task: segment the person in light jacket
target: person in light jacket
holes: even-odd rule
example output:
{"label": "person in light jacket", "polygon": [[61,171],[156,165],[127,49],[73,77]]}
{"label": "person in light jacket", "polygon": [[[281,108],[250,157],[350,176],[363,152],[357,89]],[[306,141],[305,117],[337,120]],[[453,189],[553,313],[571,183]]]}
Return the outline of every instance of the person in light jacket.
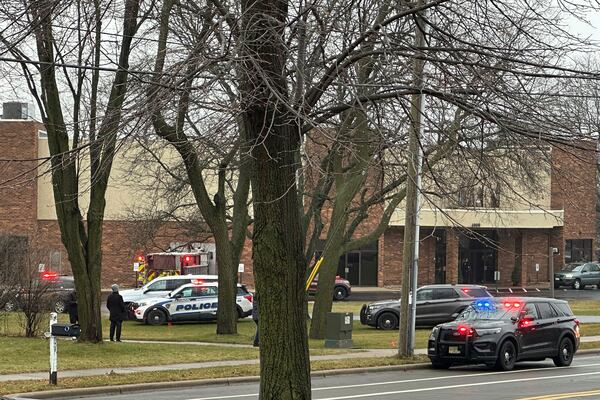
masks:
{"label": "person in light jacket", "polygon": [[116,341],[121,342],[121,337],[122,323],[126,310],[123,298],[119,293],[119,289],[118,285],[114,284],[110,287],[112,288],[112,293],[108,296],[107,301],[107,307],[110,313],[109,320],[110,318],[110,341],[114,341],[115,333],[116,330]]}

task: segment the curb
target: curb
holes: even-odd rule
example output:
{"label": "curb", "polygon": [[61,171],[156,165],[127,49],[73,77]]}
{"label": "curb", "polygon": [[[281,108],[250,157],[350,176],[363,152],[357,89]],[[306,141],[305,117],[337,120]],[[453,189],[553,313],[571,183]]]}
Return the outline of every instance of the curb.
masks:
{"label": "curb", "polygon": [[[162,382],[96,387],[54,390],[14,394],[6,400],[15,398],[38,399],[68,398],[73,397],[97,395],[116,395],[137,392],[176,388],[187,388],[203,386],[224,385],[228,386],[241,383],[259,382],[260,376],[249,376],[245,377],[239,377],[208,379]],[[390,371],[405,371],[425,369],[430,367],[430,363],[368,367],[327,370],[311,372],[311,377],[316,378],[325,378],[329,376],[362,373],[372,373]]]}

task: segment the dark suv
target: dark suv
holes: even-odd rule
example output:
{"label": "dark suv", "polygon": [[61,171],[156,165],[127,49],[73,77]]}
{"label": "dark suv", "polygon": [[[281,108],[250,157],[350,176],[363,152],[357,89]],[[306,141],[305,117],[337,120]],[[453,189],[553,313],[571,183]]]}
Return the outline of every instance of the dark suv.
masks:
{"label": "dark suv", "polygon": [[[423,286],[417,290],[416,319],[416,326],[427,327],[454,320],[462,311],[472,303],[474,298],[483,297],[491,297],[485,286],[471,285],[440,284]],[[363,305],[360,314],[361,324],[387,330],[398,328],[400,311],[400,300],[386,300]]]}
{"label": "dark suv", "polygon": [[[28,299],[38,299],[44,303],[39,305],[44,309],[49,309],[59,313],[63,313],[67,312],[68,296],[75,288],[74,280],[73,276],[67,276],[62,275],[49,278],[41,278],[32,282],[30,289],[34,290],[30,292],[25,288],[15,288],[16,295],[9,299],[7,299],[3,305],[4,311],[14,311],[23,308],[23,303],[28,302]],[[27,297],[30,295],[34,297]],[[35,291],[38,291],[36,295]]]}
{"label": "dark suv", "polygon": [[511,370],[517,361],[540,361],[546,358],[552,358],[556,366],[567,366],[571,364],[573,356],[580,342],[579,322],[575,317],[566,301],[543,298],[505,298],[491,299],[477,299],[453,322],[442,324],[433,328],[428,341],[428,355],[434,368],[448,368],[454,364],[466,364],[483,363],[501,370]]}

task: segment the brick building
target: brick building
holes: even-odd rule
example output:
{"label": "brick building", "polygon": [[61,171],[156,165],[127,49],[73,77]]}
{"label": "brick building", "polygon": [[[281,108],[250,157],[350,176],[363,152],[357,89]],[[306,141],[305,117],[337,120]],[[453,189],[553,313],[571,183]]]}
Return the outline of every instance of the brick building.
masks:
{"label": "brick building", "polygon": [[[420,272],[419,283],[494,283],[496,278],[501,286],[511,286],[515,279],[519,285],[526,285],[547,282],[548,256],[550,247],[557,247],[561,253],[553,257],[556,268],[567,262],[592,259],[596,233],[596,149],[548,148],[551,159],[547,169],[541,173],[543,186],[534,200],[520,202],[496,200],[493,206],[467,202],[461,207],[447,207],[443,204],[424,203],[420,215],[421,229]],[[43,125],[30,119],[6,118],[0,120],[0,235],[27,237],[30,242],[47,250],[46,265],[64,274],[70,271],[67,255],[62,245],[54,207],[50,177],[38,163],[49,154]],[[134,255],[141,247],[131,239],[139,225],[127,219],[125,210],[133,208],[144,199],[130,174],[129,155],[119,153],[115,161],[108,191],[103,243],[103,287],[115,282],[132,286],[135,281],[132,265]],[[354,286],[393,286],[401,284],[403,227],[404,215],[400,206],[387,229],[376,243],[341,256],[338,273],[348,278]],[[153,243],[164,249],[171,243],[190,240],[178,226],[166,224],[155,231]],[[241,261],[247,266],[242,278],[245,283],[252,281],[251,264],[251,243],[247,242]],[[147,245],[141,250],[150,251],[158,248]]]}

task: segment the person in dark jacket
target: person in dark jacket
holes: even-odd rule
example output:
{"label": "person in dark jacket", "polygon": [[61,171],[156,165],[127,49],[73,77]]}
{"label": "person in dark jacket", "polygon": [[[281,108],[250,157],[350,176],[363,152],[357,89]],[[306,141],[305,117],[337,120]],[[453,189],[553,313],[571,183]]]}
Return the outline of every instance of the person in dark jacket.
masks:
{"label": "person in dark jacket", "polygon": [[111,285],[112,293],[108,296],[107,301],[107,307],[110,313],[109,318],[111,323],[110,326],[110,341],[114,341],[115,333],[116,329],[116,341],[120,342],[122,326],[122,322],[126,311],[125,305],[122,296],[118,293],[119,287],[115,284]]}
{"label": "person in dark jacket", "polygon": [[255,291],[253,298],[252,318],[256,325],[256,332],[254,338],[253,346],[255,347],[259,347],[259,318],[258,299],[258,295]]}
{"label": "person in dark jacket", "polygon": [[74,289],[67,297],[67,308],[69,316],[70,322],[71,324],[75,324],[78,323],[77,297],[76,292]]}

